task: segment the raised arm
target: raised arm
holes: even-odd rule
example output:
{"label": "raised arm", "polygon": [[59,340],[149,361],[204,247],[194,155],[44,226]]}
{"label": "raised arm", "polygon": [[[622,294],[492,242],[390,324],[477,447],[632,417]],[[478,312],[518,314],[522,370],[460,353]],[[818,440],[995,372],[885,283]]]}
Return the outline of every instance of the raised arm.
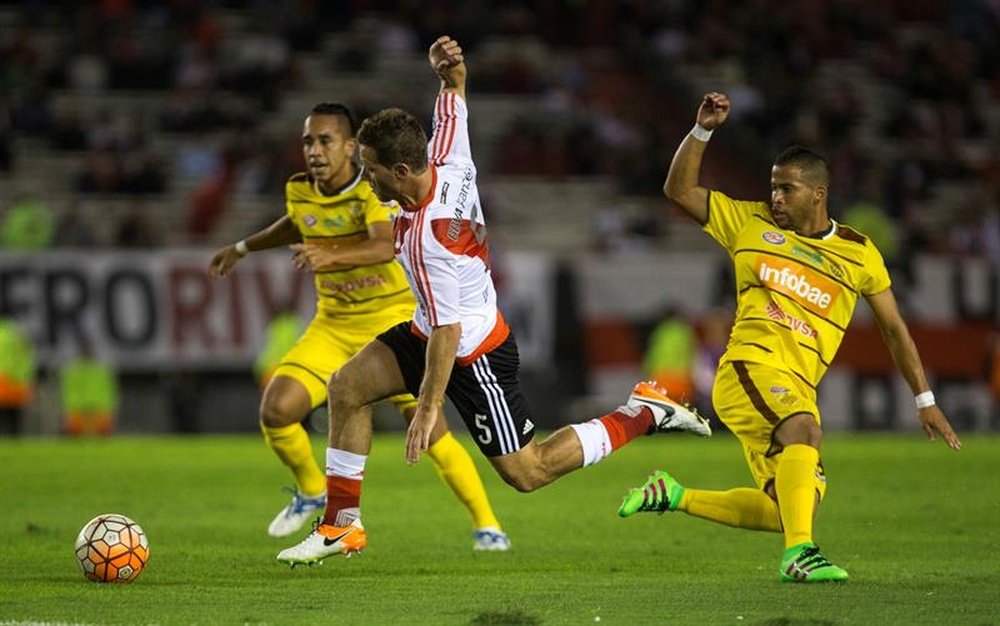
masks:
{"label": "raised arm", "polygon": [[217,251],[210,262],[209,269],[210,276],[219,277],[228,275],[239,260],[251,251],[267,249],[294,243],[301,241],[301,235],[294,223],[286,214],[267,227],[234,244],[229,245]]}
{"label": "raised arm", "polygon": [[464,101],[466,97],[466,68],[461,46],[448,36],[440,36],[431,46],[428,53],[429,62],[432,68],[439,77],[441,81],[440,91],[457,93]]}
{"label": "raised arm", "polygon": [[918,409],[918,417],[925,432],[932,441],[938,433],[952,449],[961,449],[961,443],[944,414],[934,402],[930,390],[916,346],[900,313],[891,289],[887,289],[879,293],[865,297],[873,312],[885,342],[898,369],[915,395],[926,399],[917,404],[928,404]]}
{"label": "raised arm", "polygon": [[725,122],[730,110],[730,102],[725,94],[712,92],[705,95],[696,115],[697,124],[681,143],[672,160],[663,189],[664,194],[683,209],[701,224],[705,224],[708,219],[708,189],[699,185],[699,172],[710,134]]}

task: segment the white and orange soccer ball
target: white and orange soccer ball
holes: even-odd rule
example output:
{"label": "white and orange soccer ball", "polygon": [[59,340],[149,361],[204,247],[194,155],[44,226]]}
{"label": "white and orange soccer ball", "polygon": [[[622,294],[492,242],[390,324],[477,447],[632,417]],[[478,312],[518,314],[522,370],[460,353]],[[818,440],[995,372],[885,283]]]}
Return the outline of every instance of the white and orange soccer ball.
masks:
{"label": "white and orange soccer ball", "polygon": [[102,514],[89,521],[80,532],[76,540],[75,553],[83,573],[89,581],[127,583],[135,580],[144,568],[149,556],[149,548],[146,534],[138,524],[124,515],[116,514]]}

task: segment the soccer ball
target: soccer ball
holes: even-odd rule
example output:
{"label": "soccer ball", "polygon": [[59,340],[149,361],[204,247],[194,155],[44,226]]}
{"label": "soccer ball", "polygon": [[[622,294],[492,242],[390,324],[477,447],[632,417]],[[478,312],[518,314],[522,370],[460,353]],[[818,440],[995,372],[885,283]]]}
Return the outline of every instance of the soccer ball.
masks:
{"label": "soccer ball", "polygon": [[75,542],[75,553],[82,571],[88,580],[96,582],[105,582],[128,583],[138,577],[148,560],[149,550],[147,538],[141,527],[128,517],[118,514],[102,514],[89,521],[80,532]]}

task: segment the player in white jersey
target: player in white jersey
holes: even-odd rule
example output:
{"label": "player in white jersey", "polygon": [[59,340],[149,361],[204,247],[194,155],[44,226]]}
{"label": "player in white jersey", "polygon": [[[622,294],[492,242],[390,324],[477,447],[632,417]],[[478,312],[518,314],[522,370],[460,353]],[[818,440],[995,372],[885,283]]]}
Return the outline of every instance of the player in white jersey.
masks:
{"label": "player in white jersey", "polygon": [[[531,492],[572,471],[598,461],[637,436],[660,431],[689,431],[706,437],[711,434],[706,420],[668,398],[657,386],[639,382],[625,405],[606,415],[560,429],[539,443],[533,442],[534,427],[518,382],[519,363],[516,342],[497,305],[491,274],[486,228],[476,184],[476,171],[470,148],[465,90],[466,69],[460,45],[448,37],[441,37],[430,47],[429,61],[442,82],[435,108],[434,133],[429,143],[418,120],[401,109],[385,109],[365,120],[358,135],[360,155],[373,190],[382,202],[397,201],[402,208],[394,223],[395,251],[418,302],[413,321],[398,324],[373,340],[335,374],[329,382],[330,446],[327,450],[328,491],[325,518],[304,541],[279,553],[278,560],[292,564],[313,563],[337,553],[351,554],[363,547],[367,538],[360,520],[360,493],[367,453],[365,405],[407,390],[418,397],[418,406],[406,436],[406,460],[414,464],[427,449],[432,428],[441,419],[445,394],[452,400],[479,446],[502,478],[519,491]],[[311,250],[310,262],[324,265],[322,249]]]}

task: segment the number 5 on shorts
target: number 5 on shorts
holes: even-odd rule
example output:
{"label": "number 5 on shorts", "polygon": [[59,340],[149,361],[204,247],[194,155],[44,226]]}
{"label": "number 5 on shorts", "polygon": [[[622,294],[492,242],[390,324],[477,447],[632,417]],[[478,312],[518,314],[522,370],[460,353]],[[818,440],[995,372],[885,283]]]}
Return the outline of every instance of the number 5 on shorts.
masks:
{"label": "number 5 on shorts", "polygon": [[478,441],[483,445],[489,445],[493,439],[491,431],[486,424],[487,416],[482,414],[475,414],[475,424],[480,433],[477,437]]}

